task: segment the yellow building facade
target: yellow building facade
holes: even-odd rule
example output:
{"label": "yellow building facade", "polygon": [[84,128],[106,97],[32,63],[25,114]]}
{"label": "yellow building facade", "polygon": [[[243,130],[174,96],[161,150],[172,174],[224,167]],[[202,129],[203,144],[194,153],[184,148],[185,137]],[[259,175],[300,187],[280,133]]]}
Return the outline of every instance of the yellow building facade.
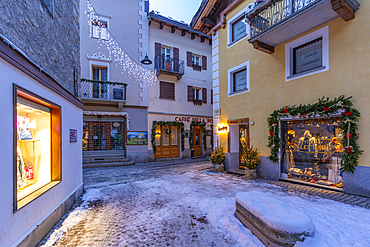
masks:
{"label": "yellow building facade", "polygon": [[[370,127],[370,107],[369,86],[370,70],[367,66],[370,55],[368,43],[370,36],[369,15],[370,3],[363,0],[321,1],[317,0],[307,1],[263,1],[258,5],[249,0],[238,0],[229,5],[220,4],[217,12],[210,9],[219,1],[209,1],[203,4],[194,17],[191,24],[195,28],[212,35],[213,49],[212,58],[213,68],[214,115],[215,134],[218,126],[228,126],[228,130],[216,134],[214,138],[215,146],[222,145],[226,153],[225,167],[229,170],[236,170],[241,168],[239,157],[243,148],[241,140],[246,139],[247,146],[257,148],[260,152],[261,163],[257,169],[259,177],[287,180],[320,186],[366,196],[370,196],[370,183],[367,179],[370,174],[370,137],[367,131]],[[317,103],[319,98],[328,97],[332,100],[341,95],[351,97],[352,107],[362,113],[358,123],[358,144],[363,152],[359,157],[355,173],[340,172],[341,158],[345,147],[340,146],[345,135],[341,129],[344,108],[340,108],[329,115],[321,114],[292,116],[288,113],[279,115],[279,122],[273,127],[266,119],[276,110]],[[271,154],[268,145],[269,137],[277,127],[281,139],[277,162],[273,162],[267,158]],[[242,31],[245,24],[245,35]]]}

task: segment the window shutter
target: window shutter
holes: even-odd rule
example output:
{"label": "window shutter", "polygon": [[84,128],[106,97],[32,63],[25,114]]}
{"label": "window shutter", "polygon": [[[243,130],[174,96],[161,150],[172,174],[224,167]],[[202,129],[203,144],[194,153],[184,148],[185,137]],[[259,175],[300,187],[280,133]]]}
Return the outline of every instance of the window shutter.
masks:
{"label": "window shutter", "polygon": [[192,52],[187,51],[187,66],[190,66],[191,68],[192,64]]}
{"label": "window shutter", "polygon": [[160,64],[160,57],[156,57],[159,55],[161,55],[161,43],[155,43],[155,68],[158,68]]}
{"label": "window shutter", "polygon": [[188,101],[191,102],[193,101],[193,86],[188,86]]}
{"label": "window shutter", "polygon": [[213,89],[211,89],[211,104],[213,104]]}
{"label": "window shutter", "polygon": [[176,72],[179,72],[179,49],[175,47],[173,49],[174,66],[173,70]]}
{"label": "window shutter", "polygon": [[160,95],[159,97],[163,99],[175,99],[175,84],[173,83],[168,82],[160,81]]}
{"label": "window shutter", "polygon": [[202,102],[206,104],[207,102],[207,88],[202,88]]}
{"label": "window shutter", "polygon": [[203,70],[207,70],[207,57],[206,56],[202,56],[202,68]]}

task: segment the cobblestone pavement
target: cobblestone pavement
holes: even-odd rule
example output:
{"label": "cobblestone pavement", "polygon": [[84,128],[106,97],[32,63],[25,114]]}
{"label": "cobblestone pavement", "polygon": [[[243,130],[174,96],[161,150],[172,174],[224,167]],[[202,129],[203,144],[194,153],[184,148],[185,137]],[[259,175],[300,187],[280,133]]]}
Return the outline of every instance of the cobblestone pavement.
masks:
{"label": "cobblestone pavement", "polygon": [[[81,198],[76,203],[41,242],[38,246],[178,246],[264,246],[261,242],[236,220],[231,222],[221,218],[216,219],[223,224],[210,224],[210,220],[217,216],[208,215],[207,212],[221,208],[219,214],[224,214],[222,204],[215,204],[209,209],[213,202],[217,200],[235,204],[234,197],[237,192],[257,189],[271,193],[290,194],[299,195],[306,192],[304,199],[311,197],[319,196],[369,208],[369,198],[363,198],[325,190],[282,182],[258,179],[254,181],[247,181],[240,177],[225,173],[208,172],[212,165],[204,160],[199,160],[200,162],[188,161],[173,161],[137,164],[133,166],[117,167],[85,168],[84,175],[85,195],[93,195],[85,199]],[[230,210],[229,215],[235,214]]]}

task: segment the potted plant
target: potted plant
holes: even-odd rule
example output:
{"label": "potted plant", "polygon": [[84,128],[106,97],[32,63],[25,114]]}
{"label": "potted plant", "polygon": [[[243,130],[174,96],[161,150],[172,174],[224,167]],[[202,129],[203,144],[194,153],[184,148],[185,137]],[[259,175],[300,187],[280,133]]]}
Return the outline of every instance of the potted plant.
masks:
{"label": "potted plant", "polygon": [[216,147],[211,153],[210,157],[210,161],[211,161],[216,172],[220,172],[224,170],[224,166],[223,164],[225,157],[223,148],[220,146],[221,147]]}
{"label": "potted plant", "polygon": [[259,157],[260,153],[257,148],[250,147],[252,148],[248,148],[243,151],[240,156],[241,164],[246,167],[245,173],[245,177],[248,179],[253,179],[257,177],[256,169],[259,164],[260,164],[260,160]]}

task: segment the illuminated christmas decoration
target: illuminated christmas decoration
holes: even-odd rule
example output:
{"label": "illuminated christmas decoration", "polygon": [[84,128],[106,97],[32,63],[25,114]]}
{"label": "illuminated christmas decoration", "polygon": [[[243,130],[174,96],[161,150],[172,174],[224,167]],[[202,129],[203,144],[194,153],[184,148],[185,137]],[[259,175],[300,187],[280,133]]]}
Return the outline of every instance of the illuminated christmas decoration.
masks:
{"label": "illuminated christmas decoration", "polygon": [[[109,30],[105,25],[106,32],[104,29],[104,38],[100,37],[97,41],[100,43],[100,47],[104,44],[108,50],[110,57],[111,55],[116,63],[116,67],[121,66],[122,68],[122,75],[125,71],[127,73],[129,78],[134,80],[134,82],[139,82],[145,85],[154,85],[157,81],[156,71],[155,70],[143,68],[141,64],[137,62],[132,58],[129,55],[117,41]],[[87,9],[85,13],[88,17],[88,21],[90,28],[90,35],[93,29],[91,25],[96,25],[97,22],[99,26],[101,18],[94,8],[89,0],[87,0]]]}

